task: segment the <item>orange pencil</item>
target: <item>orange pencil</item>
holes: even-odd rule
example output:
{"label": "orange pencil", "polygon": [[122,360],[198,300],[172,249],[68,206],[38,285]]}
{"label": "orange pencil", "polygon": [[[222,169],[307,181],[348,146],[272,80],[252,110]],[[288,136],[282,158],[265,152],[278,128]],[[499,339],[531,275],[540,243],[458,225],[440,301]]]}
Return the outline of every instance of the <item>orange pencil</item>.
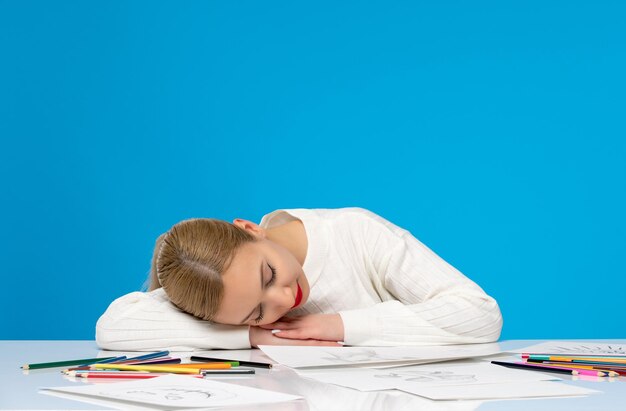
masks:
{"label": "orange pencil", "polygon": [[560,356],[550,355],[528,354],[523,354],[521,358],[531,360],[550,361],[573,362],[582,362],[605,363],[611,363],[626,364],[626,357],[603,357],[599,356],[595,357],[575,356]]}

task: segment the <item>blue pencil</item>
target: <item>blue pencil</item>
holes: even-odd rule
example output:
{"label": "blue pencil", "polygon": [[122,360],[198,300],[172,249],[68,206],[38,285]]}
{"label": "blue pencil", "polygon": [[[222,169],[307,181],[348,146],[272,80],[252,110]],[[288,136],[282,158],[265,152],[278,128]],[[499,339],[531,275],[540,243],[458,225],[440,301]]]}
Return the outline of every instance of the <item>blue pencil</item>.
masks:
{"label": "blue pencil", "polygon": [[83,364],[77,367],[79,367],[88,366],[92,364],[98,364],[103,363],[101,364],[115,362],[123,360],[127,358],[126,356],[118,356],[120,357],[115,357],[107,359],[104,359],[100,361]]}
{"label": "blue pencil", "polygon": [[[132,361],[145,360],[156,358],[169,355],[169,351],[159,351],[161,352],[152,353],[138,356],[124,359],[124,362],[128,361]],[[111,361],[114,363],[121,362],[119,361]]]}

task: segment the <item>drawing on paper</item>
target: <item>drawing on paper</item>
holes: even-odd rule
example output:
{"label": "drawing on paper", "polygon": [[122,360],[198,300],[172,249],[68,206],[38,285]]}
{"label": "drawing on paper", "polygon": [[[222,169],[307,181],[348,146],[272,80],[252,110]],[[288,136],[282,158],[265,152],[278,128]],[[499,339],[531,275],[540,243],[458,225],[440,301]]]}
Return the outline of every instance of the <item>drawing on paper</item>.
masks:
{"label": "drawing on paper", "polygon": [[401,379],[405,381],[424,383],[435,382],[476,382],[477,380],[474,374],[457,374],[451,371],[408,371],[402,372],[379,374],[373,376],[377,378],[394,378]]}
{"label": "drawing on paper", "polygon": [[374,350],[370,349],[361,349],[355,348],[350,350],[344,350],[332,352],[325,351],[325,354],[329,355],[329,357],[322,357],[322,359],[329,360],[335,363],[341,362],[342,363],[353,363],[387,361],[397,361],[414,359],[413,357],[390,355],[382,355]]}
{"label": "drawing on paper", "polygon": [[206,389],[192,389],[181,386],[164,387],[134,388],[126,387],[116,390],[115,387],[108,387],[107,391],[103,391],[99,394],[110,397],[127,400],[142,401],[150,400],[151,401],[159,401],[174,402],[194,400],[213,400],[218,401],[231,399],[238,396],[235,394],[224,390]]}
{"label": "drawing on paper", "polygon": [[560,353],[564,354],[571,353],[581,354],[598,355],[622,355],[626,356],[626,351],[623,346],[616,346],[606,345],[598,346],[590,344],[580,344],[582,345],[564,346],[560,346],[558,345],[554,347],[553,353]]}

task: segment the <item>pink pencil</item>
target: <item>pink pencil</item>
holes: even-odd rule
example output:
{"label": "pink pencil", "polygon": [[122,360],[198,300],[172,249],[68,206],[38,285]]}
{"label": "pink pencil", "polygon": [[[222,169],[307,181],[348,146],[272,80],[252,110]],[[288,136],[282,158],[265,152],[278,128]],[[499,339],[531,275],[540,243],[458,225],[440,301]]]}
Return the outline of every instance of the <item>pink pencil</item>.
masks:
{"label": "pink pencil", "polygon": [[593,376],[602,377],[606,376],[606,373],[594,370],[579,369],[576,369],[572,370],[572,375],[580,375]]}
{"label": "pink pencil", "polygon": [[571,372],[572,375],[580,375],[597,376],[602,377],[607,375],[603,372],[597,371],[577,368],[574,366],[564,366],[556,365],[550,364],[552,365],[546,365],[542,363],[536,363],[521,362],[518,364],[523,364],[529,366],[537,368],[552,369],[572,371]]}

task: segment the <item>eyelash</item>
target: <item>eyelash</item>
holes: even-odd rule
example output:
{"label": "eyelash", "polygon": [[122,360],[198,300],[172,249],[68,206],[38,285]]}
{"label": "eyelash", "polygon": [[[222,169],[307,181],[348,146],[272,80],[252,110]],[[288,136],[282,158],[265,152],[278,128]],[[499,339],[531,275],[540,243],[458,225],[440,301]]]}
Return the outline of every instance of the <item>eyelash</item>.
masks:
{"label": "eyelash", "polygon": [[[267,283],[266,287],[270,286],[275,282],[276,278],[276,271],[274,267],[272,267],[268,262],[268,266],[270,267],[272,273],[270,281]],[[263,318],[264,314],[263,305],[260,305],[260,309],[259,316],[255,319],[255,323],[259,323]]]}

